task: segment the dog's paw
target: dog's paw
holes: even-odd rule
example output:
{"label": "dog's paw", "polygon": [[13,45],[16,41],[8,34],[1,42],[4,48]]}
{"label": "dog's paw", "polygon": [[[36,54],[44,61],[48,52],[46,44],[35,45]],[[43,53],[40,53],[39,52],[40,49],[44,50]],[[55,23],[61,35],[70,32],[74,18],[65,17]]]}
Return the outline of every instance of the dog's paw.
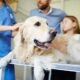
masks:
{"label": "dog's paw", "polygon": [[23,57],[19,58],[19,63],[25,64],[26,62],[26,57],[21,56]]}

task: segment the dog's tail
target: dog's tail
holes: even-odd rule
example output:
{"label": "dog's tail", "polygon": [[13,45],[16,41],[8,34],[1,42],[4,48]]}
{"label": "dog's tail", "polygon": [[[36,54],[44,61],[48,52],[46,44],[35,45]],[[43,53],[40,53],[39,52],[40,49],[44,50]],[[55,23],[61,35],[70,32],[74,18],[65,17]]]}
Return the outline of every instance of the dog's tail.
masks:
{"label": "dog's tail", "polygon": [[6,66],[13,58],[14,56],[13,52],[10,52],[9,54],[4,57],[0,59],[0,68],[2,68]]}

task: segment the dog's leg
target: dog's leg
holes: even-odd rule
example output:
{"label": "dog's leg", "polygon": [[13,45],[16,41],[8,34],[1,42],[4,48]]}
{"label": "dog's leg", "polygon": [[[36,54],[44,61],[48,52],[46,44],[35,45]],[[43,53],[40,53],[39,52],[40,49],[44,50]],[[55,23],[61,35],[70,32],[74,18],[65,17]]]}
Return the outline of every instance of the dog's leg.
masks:
{"label": "dog's leg", "polygon": [[10,52],[9,54],[4,57],[0,59],[0,68],[5,67],[10,61],[11,60],[12,60],[14,55],[13,52]]}
{"label": "dog's leg", "polygon": [[36,80],[43,80],[44,78],[44,73],[42,65],[40,61],[38,60],[40,59],[35,59],[34,62],[34,76]]}

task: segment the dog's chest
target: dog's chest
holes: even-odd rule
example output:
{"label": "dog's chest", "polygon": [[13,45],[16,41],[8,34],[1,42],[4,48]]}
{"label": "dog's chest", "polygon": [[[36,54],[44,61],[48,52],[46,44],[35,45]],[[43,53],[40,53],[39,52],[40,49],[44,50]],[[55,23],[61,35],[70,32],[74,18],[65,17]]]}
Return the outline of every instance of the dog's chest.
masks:
{"label": "dog's chest", "polygon": [[24,45],[19,46],[16,50],[16,55],[15,55],[17,59],[21,59],[26,57],[27,51],[27,45],[24,44]]}

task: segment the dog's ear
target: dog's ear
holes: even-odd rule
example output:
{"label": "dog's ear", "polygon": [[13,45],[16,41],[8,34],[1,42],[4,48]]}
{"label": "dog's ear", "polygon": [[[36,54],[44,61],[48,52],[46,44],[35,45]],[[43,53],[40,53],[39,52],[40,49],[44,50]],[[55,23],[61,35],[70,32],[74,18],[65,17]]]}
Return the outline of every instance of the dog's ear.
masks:
{"label": "dog's ear", "polygon": [[24,23],[19,27],[19,30],[15,37],[14,38],[14,42],[15,46],[18,46],[22,44],[24,40],[23,35],[23,30],[25,26]]}

